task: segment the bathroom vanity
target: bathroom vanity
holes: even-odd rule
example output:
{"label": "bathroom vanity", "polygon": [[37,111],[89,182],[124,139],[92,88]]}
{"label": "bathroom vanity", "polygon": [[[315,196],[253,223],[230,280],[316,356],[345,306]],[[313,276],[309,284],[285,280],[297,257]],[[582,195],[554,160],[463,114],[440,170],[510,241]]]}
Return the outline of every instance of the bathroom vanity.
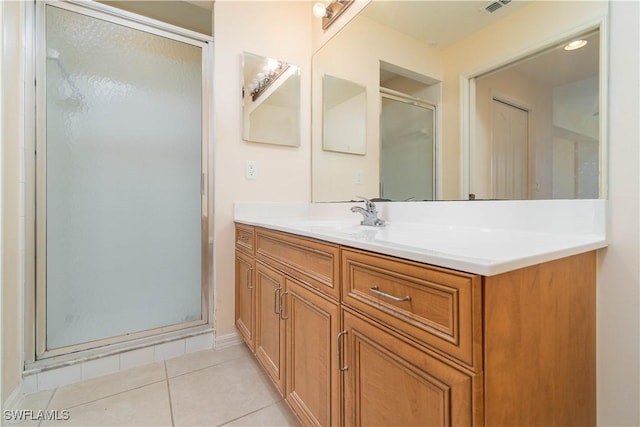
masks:
{"label": "bathroom vanity", "polygon": [[[256,219],[236,214],[236,323],[238,331],[281,393],[304,425],[399,425],[490,425],[596,425],[595,324],[596,250],[607,245],[603,236],[587,233],[568,234],[560,241],[583,238],[582,244],[546,254],[495,262],[473,259],[467,252],[482,239],[466,229],[470,242],[457,241],[462,255],[431,250],[427,240],[420,251],[401,239],[407,234],[398,220],[383,231],[361,226],[354,219],[286,218]],[[502,230],[522,239],[521,245],[545,245],[540,240],[553,239],[552,234]],[[405,225],[415,227],[418,240],[428,237],[416,222]],[[452,240],[457,240],[455,227],[449,226]],[[498,253],[496,248],[486,248],[487,255]],[[437,228],[431,229],[437,247]]]}

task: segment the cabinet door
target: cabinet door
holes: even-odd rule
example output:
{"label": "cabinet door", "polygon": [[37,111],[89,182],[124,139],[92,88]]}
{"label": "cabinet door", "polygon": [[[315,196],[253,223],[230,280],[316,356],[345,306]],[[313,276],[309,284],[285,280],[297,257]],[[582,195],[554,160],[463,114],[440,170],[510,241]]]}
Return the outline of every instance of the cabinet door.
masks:
{"label": "cabinet door", "polygon": [[285,279],[282,274],[257,261],[255,270],[256,316],[255,355],[279,390],[284,395],[285,377],[284,367],[285,359],[285,322],[281,318],[280,302],[282,295],[285,291]]}
{"label": "cabinet door", "polygon": [[310,290],[294,280],[286,278],[287,292],[283,305],[283,315],[286,319],[287,343],[287,379],[286,400],[306,426],[340,426],[340,377],[336,360],[336,338],[339,331],[339,304]]}
{"label": "cabinet door", "polygon": [[255,348],[255,324],[254,315],[255,309],[254,286],[254,261],[251,257],[240,252],[236,251],[235,260],[235,322],[238,332],[253,352]]}
{"label": "cabinet door", "polygon": [[343,314],[344,328],[347,332],[342,351],[343,359],[347,366],[344,383],[345,413],[345,426],[468,426],[481,424],[481,409],[474,411],[473,406],[482,407],[472,399],[481,395],[479,381],[433,357],[391,331],[344,310]]}

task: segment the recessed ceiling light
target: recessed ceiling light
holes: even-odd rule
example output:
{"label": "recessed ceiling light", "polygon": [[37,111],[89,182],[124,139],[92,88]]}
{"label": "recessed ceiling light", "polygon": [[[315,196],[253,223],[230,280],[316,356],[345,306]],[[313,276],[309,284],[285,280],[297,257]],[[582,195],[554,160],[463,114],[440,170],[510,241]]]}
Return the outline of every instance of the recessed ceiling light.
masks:
{"label": "recessed ceiling light", "polygon": [[587,41],[583,39],[578,39],[580,40],[575,40],[571,42],[564,46],[564,50],[568,50],[566,51],[578,49],[586,45]]}

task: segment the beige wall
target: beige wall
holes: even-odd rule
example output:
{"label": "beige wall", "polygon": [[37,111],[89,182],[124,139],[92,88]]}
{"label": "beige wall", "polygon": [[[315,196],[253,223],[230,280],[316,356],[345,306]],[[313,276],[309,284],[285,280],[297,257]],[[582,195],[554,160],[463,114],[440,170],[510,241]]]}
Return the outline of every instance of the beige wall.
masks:
{"label": "beige wall", "polygon": [[[3,332],[4,331],[3,324],[3,304],[4,282],[3,274],[4,270],[4,175],[4,138],[3,134],[4,124],[4,84],[2,83],[4,80],[4,52],[0,57],[0,410],[4,409],[5,395],[3,391],[5,386],[4,383],[4,369],[1,364],[4,357]],[[4,28],[4,3],[0,3],[0,46],[4,46],[4,31],[1,30]]]}
{"label": "beige wall", "polygon": [[[215,131],[214,158],[215,187],[214,196],[214,238],[215,324],[217,337],[235,332],[234,323],[234,250],[233,205],[234,201],[309,201],[310,195],[310,71],[309,64],[311,53],[311,4],[307,2],[223,1],[216,1],[215,11],[214,120]],[[301,118],[302,138],[300,147],[286,147],[246,142],[242,140],[241,78],[240,60],[243,51],[283,60],[301,66]],[[244,178],[245,160],[256,160],[258,177],[254,182]]]}
{"label": "beige wall", "polygon": [[2,46],[2,64],[1,68],[2,84],[2,115],[1,142],[3,150],[2,157],[2,207],[3,211],[2,236],[2,353],[1,358],[2,380],[1,399],[2,405],[20,383],[22,367],[23,317],[23,270],[21,266],[24,239],[20,236],[24,231],[24,210],[20,195],[24,191],[25,181],[22,164],[24,145],[23,127],[24,123],[22,100],[22,41],[24,6],[23,2],[3,2],[2,29],[6,38]]}
{"label": "beige wall", "polygon": [[597,353],[598,421],[600,425],[617,426],[640,426],[640,214],[639,204],[640,194],[640,131],[638,121],[640,114],[640,60],[638,44],[640,39],[640,3],[636,1],[612,1],[610,6],[609,99],[609,229],[610,247],[600,253],[599,260],[597,305],[598,309]]}

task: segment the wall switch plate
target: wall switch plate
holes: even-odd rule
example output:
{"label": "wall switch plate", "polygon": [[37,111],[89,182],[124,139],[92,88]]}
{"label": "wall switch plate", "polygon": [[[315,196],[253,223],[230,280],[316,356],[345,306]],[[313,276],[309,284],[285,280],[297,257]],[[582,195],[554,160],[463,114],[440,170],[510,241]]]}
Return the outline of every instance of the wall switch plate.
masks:
{"label": "wall switch plate", "polygon": [[355,173],[355,184],[361,185],[363,182],[363,174],[362,170],[356,170]]}
{"label": "wall switch plate", "polygon": [[245,175],[246,179],[253,180],[257,179],[257,162],[252,160],[247,160],[246,162]]}

